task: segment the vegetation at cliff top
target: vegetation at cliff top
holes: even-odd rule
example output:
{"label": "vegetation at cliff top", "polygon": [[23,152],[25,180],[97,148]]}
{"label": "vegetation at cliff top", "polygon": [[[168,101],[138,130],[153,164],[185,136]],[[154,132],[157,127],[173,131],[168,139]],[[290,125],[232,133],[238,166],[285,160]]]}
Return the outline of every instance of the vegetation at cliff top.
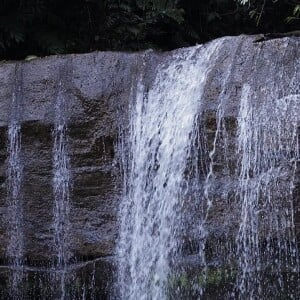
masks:
{"label": "vegetation at cliff top", "polygon": [[205,1],[193,0],[67,0],[0,0],[0,59],[22,59],[29,55],[43,56],[53,54],[87,52],[97,50],[121,50],[132,51],[150,48],[165,50],[202,43],[221,36],[230,35],[263,33],[284,32],[300,29],[300,0],[209,0]]}

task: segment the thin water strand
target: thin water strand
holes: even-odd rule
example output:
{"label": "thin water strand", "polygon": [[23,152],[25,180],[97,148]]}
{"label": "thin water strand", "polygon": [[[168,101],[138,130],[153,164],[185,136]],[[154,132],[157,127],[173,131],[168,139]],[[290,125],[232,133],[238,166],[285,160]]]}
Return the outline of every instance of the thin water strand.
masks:
{"label": "thin water strand", "polygon": [[23,224],[23,210],[21,189],[23,168],[21,158],[21,127],[19,123],[14,121],[9,125],[8,132],[8,151],[9,155],[8,166],[8,218],[8,228],[9,241],[7,250],[7,254],[10,263],[13,267],[11,282],[10,284],[12,289],[13,297],[17,297],[19,294],[20,285],[23,279],[23,265],[24,247]]}
{"label": "thin water strand", "polygon": [[67,133],[66,112],[66,105],[63,93],[62,83],[60,81],[57,100],[55,108],[56,115],[56,119],[54,131],[53,163],[54,176],[53,181],[53,188],[55,205],[54,206],[54,238],[56,254],[56,263],[55,268],[60,270],[58,278],[60,289],[60,299],[66,299],[66,269],[70,256],[69,234],[70,228],[70,169],[69,162]]}
{"label": "thin water strand", "polygon": [[7,150],[9,156],[8,160],[7,177],[8,183],[7,192],[8,210],[7,214],[8,234],[9,238],[7,252],[8,261],[13,267],[10,281],[11,297],[14,299],[22,299],[22,285],[24,277],[23,262],[24,264],[24,244],[23,221],[23,199],[22,190],[23,170],[21,140],[20,108],[21,86],[19,82],[21,74],[16,68],[16,76],[18,80],[16,78],[16,86],[12,96],[12,114],[10,123],[8,127],[8,146]]}

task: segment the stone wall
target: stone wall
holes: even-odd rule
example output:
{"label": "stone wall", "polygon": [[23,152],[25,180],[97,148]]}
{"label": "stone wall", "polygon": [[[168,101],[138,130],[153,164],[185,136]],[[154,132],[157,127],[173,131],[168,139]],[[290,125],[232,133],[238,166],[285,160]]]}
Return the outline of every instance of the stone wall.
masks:
{"label": "stone wall", "polygon": [[[86,54],[47,57],[27,62],[1,62],[0,67],[0,258],[4,263],[7,243],[6,225],[7,221],[6,181],[7,157],[7,127],[12,117],[12,93],[18,85],[21,90],[19,100],[19,115],[22,125],[22,159],[24,167],[23,193],[24,215],[25,253],[30,265],[47,263],[55,254],[53,250],[53,230],[51,226],[53,218],[52,163],[54,107],[59,79],[63,82],[65,87],[65,97],[68,104],[68,123],[69,149],[72,178],[71,205],[71,251],[78,261],[114,255],[116,241],[118,233],[118,209],[121,197],[122,185],[122,170],[117,149],[118,138],[121,131],[126,135],[129,113],[129,104],[132,100],[137,79],[144,71],[145,85],[151,87],[157,66],[168,63],[168,59],[182,50],[179,49],[169,53],[162,53],[150,51],[143,53],[129,53],[97,52]],[[216,127],[216,115],[220,93],[229,98],[224,114],[230,138],[227,161],[233,170],[236,163],[235,146],[235,137],[242,85],[251,78],[254,63],[260,70],[256,79],[258,85],[268,73],[269,64],[273,61],[286,68],[287,81],[299,63],[300,51],[300,40],[295,38],[287,38],[254,44],[255,37],[240,36],[225,39],[223,48],[219,54],[217,63],[210,72],[204,96],[204,108],[202,128],[207,137],[207,153],[211,149]],[[222,236],[227,227],[236,228],[235,207],[230,202],[224,203],[216,185],[213,214],[209,221],[209,227],[214,236]],[[215,162],[219,187],[227,185],[229,198],[234,192],[236,186],[224,169],[221,152]],[[299,192],[295,197],[297,232],[300,233]],[[222,85],[223,75],[231,69],[226,84],[226,91]]]}

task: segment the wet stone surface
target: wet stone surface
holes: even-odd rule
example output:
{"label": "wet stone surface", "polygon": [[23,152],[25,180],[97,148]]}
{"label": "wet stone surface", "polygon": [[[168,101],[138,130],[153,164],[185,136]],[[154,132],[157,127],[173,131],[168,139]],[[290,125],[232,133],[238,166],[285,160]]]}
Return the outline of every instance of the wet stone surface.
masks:
{"label": "wet stone surface", "polygon": [[[158,64],[167,62],[173,54],[149,52],[136,54],[95,52],[91,54],[55,56],[19,63],[22,81],[15,80],[15,63],[0,63],[0,265],[0,299],[9,299],[8,281],[11,272],[7,265],[7,200],[8,126],[12,119],[12,96],[15,86],[21,86],[22,97],[17,100],[18,120],[21,126],[23,174],[22,189],[24,220],[23,229],[25,240],[24,250],[26,283],[24,290],[25,299],[54,299],[60,296],[56,294],[59,289],[49,283],[61,280],[50,274],[55,261],[53,233],[53,149],[54,107],[59,79],[64,83],[64,94],[67,105],[68,143],[71,170],[70,213],[70,248],[71,256],[70,267],[82,262],[83,266],[68,272],[65,286],[70,299],[103,299],[108,299],[108,295],[112,295],[112,282],[115,275],[115,247],[119,230],[118,216],[123,184],[119,142],[121,133],[128,134],[129,104],[134,101],[132,95],[145,60],[147,74],[144,82],[146,90],[152,87]],[[268,63],[275,58],[278,65],[286,69],[287,78],[282,81],[283,89],[289,82],[295,69],[295,58],[300,56],[299,39],[288,39],[274,40],[259,44],[252,44],[256,37],[241,36],[229,38],[222,49],[216,64],[208,75],[199,125],[203,146],[199,151],[201,157],[198,161],[201,185],[208,174],[209,154],[213,147],[217,126],[217,116],[220,94],[227,101],[223,113],[224,131],[220,134],[214,158],[214,175],[211,189],[214,200],[207,222],[208,234],[208,263],[220,266],[231,260],[230,253],[234,252],[234,245],[241,210],[236,204],[237,177],[236,170],[238,159],[236,152],[237,147],[238,115],[243,84],[251,78],[253,61],[261,67],[253,80],[261,89],[268,72]],[[199,252],[198,222],[191,222],[199,216],[199,205],[191,204],[185,208],[187,227],[182,237],[185,268],[170,280],[170,286],[175,283],[180,286],[179,291],[170,291],[171,298],[192,299],[198,295],[197,285],[202,279],[198,277],[199,271],[189,266],[189,259]],[[229,272],[220,269],[211,271],[206,293],[203,299],[223,299],[224,294],[216,294],[214,290],[223,285],[229,300],[233,291],[234,265]],[[300,180],[298,163],[293,199],[294,203],[297,241],[300,242],[300,204],[299,200]],[[231,71],[224,88],[221,77],[231,66]],[[233,64],[230,56],[233,49],[237,52]],[[284,274],[293,283],[293,274]],[[227,279],[223,272],[232,274]],[[99,258],[104,260],[87,262]],[[215,257],[223,257],[216,261]]]}

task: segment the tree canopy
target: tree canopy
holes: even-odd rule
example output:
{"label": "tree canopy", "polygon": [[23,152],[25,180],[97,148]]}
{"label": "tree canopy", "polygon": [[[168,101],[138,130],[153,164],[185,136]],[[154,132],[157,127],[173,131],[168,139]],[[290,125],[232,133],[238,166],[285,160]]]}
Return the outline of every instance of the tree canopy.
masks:
{"label": "tree canopy", "polygon": [[66,0],[0,0],[0,59],[22,59],[29,55],[43,56],[53,54],[87,52],[97,50],[121,50],[132,51],[150,48],[165,50],[202,43],[215,38],[227,35],[248,34],[274,32],[282,32],[300,29],[300,2],[296,0],[210,0],[204,1],[192,0]]}

